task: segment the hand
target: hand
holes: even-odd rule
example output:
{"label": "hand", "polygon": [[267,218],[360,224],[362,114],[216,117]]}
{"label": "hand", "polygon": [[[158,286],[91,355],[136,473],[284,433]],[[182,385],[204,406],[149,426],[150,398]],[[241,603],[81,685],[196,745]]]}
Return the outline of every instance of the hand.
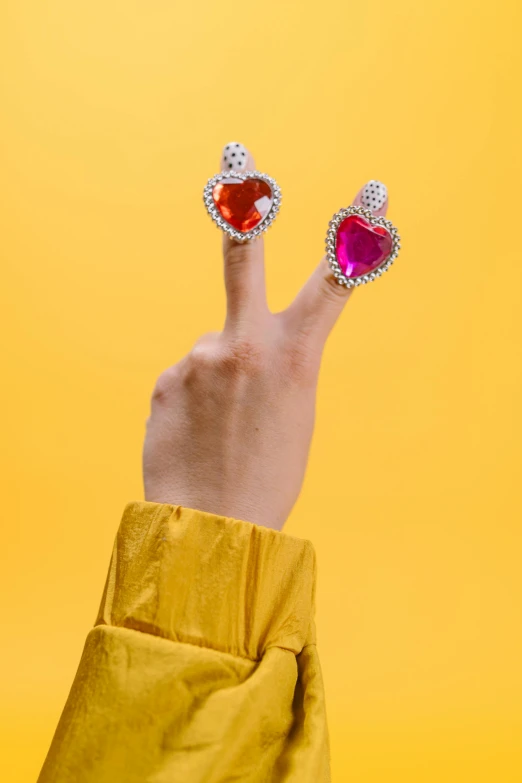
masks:
{"label": "hand", "polygon": [[[287,310],[274,314],[269,311],[266,298],[263,239],[240,245],[223,234],[224,273],[227,296],[227,314],[223,331],[202,336],[188,355],[177,364],[163,372],[155,385],[145,441],[143,460],[145,498],[149,501],[179,505],[281,529],[299,494],[303,482],[314,425],[315,398],[322,351],[328,335],[352,292],[336,282],[324,258]],[[255,168],[253,158],[247,153],[247,168]],[[386,214],[387,201],[374,214]],[[362,189],[353,203],[362,204]]]}

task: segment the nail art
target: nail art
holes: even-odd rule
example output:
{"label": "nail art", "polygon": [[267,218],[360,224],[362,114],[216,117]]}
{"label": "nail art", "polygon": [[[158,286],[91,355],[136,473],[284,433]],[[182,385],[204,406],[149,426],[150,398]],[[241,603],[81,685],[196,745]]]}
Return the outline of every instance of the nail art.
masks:
{"label": "nail art", "polygon": [[246,167],[248,154],[246,148],[241,144],[237,142],[230,142],[223,148],[222,165],[222,169],[244,170]]}
{"label": "nail art", "polygon": [[363,205],[375,212],[379,210],[384,204],[387,198],[387,189],[384,184],[377,180],[370,180],[363,189],[361,199]]}

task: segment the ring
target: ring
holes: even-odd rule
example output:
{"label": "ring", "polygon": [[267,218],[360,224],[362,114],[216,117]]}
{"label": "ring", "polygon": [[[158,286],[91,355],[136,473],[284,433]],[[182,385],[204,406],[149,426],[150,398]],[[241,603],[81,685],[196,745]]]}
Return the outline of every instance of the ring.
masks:
{"label": "ring", "polygon": [[364,207],[351,206],[342,209],[334,215],[329,224],[326,240],[327,259],[334,276],[339,284],[350,288],[375,280],[388,270],[397,257],[401,245],[397,228],[384,217],[374,215],[371,210]]}
{"label": "ring", "polygon": [[227,171],[216,175],[207,181],[204,191],[203,198],[208,213],[217,226],[237,242],[245,242],[256,238],[266,231],[273,222],[280,208],[281,200],[281,191],[275,180],[267,175],[256,171]]}

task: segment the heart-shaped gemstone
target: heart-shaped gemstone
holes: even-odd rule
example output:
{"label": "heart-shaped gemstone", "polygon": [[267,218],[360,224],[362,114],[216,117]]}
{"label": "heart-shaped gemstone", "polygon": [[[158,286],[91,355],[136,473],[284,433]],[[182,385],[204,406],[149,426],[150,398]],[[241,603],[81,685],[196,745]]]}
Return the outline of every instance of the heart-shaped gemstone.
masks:
{"label": "heart-shaped gemstone", "polygon": [[215,185],[212,191],[212,196],[215,204],[223,219],[237,230],[243,232],[247,232],[259,225],[269,212],[272,205],[273,197],[270,185],[263,180],[253,177],[248,178],[244,180],[236,177],[231,176],[221,180]]}
{"label": "heart-shaped gemstone", "polygon": [[370,273],[382,264],[391,253],[393,242],[391,234],[385,227],[372,224],[360,215],[351,215],[342,221],[338,228],[336,242],[336,255],[343,274],[350,278],[358,277]]}

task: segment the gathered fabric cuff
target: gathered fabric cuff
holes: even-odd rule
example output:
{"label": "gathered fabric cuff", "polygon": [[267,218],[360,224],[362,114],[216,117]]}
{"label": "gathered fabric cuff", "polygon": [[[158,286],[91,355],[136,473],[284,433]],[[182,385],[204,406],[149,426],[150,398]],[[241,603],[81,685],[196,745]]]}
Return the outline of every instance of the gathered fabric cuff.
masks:
{"label": "gathered fabric cuff", "polygon": [[306,644],[315,643],[314,613],[316,569],[315,551],[311,542],[250,523],[178,506],[147,502],[132,502],[126,506],[116,538],[106,583],[96,623],[133,629],[177,641],[210,648],[258,661],[269,647],[281,647],[298,655]]}

